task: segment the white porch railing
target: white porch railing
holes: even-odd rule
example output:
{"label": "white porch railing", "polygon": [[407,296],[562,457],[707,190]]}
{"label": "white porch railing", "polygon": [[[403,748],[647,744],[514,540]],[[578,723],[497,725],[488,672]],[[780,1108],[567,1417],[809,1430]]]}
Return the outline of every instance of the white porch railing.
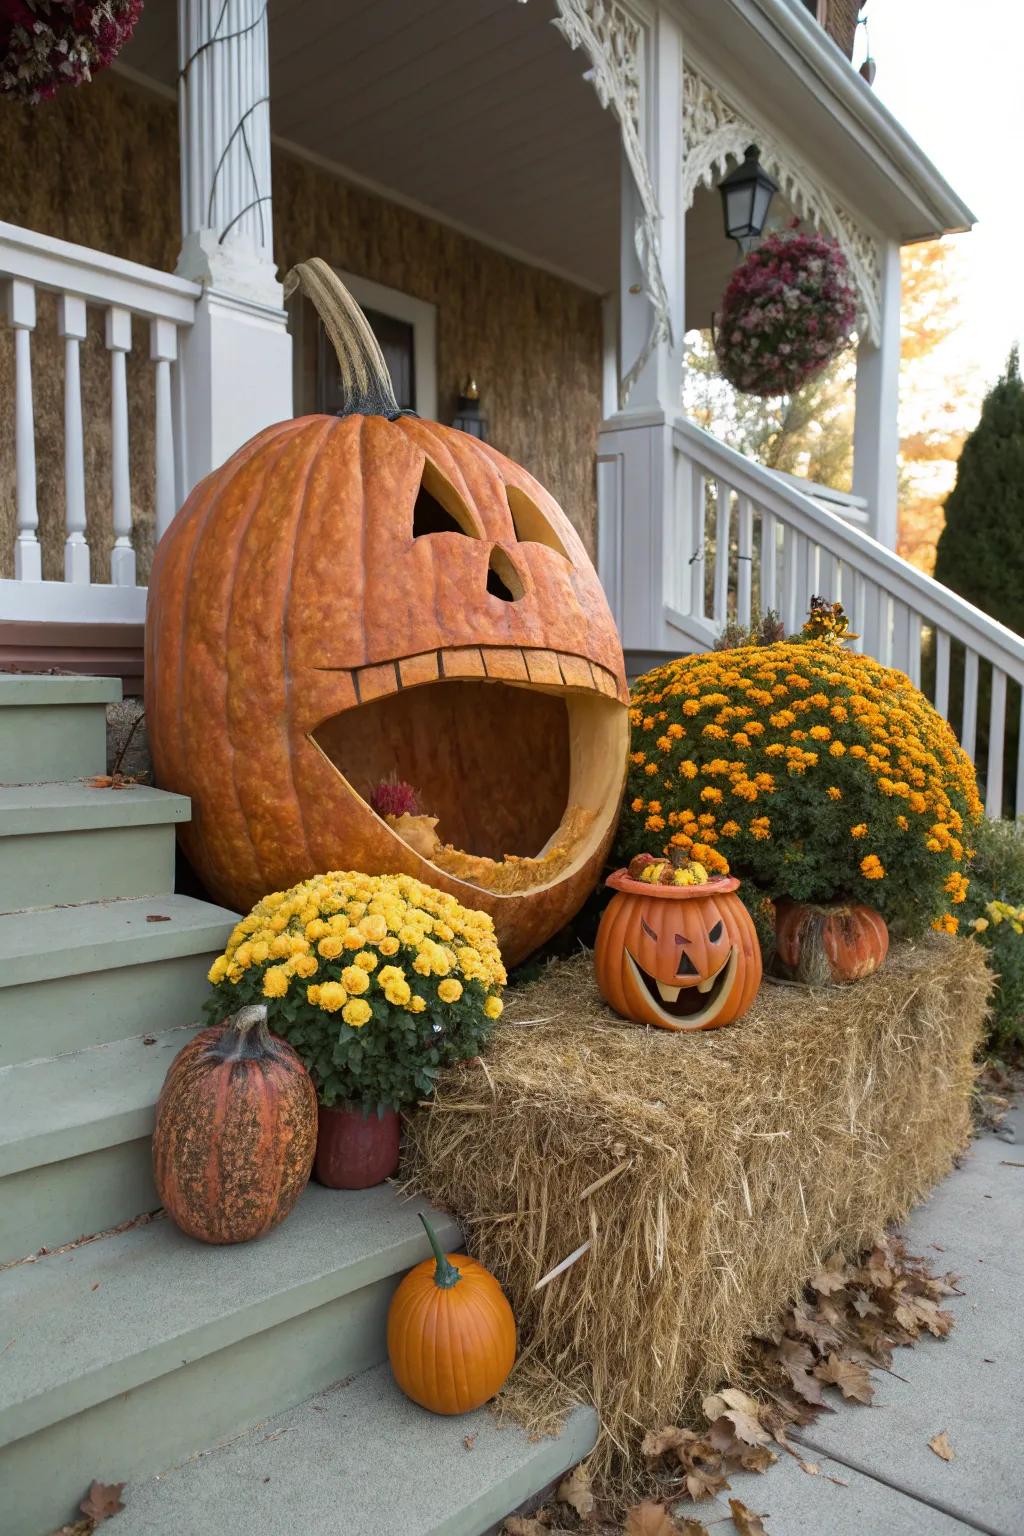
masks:
{"label": "white porch railing", "polygon": [[[184,447],[177,361],[181,336],[193,322],[200,285],[141,265],[0,222],[0,291],[5,290],[6,317],[14,333],[15,377],[13,409],[15,466],[14,578],[0,580],[0,620],[143,622],[146,590],[137,585],[129,446],[130,423],[144,410],[153,412],[154,480],[146,499],[152,501],[157,539],[175,514],[184,484]],[[57,331],[64,349],[63,453],[64,480],[64,581],[43,581],[37,498],[37,435],[32,382],[32,347],[37,317],[36,294],[41,289],[57,295]],[[90,573],[90,531],[86,499],[85,440],[95,424],[84,417],[81,383],[81,355],[89,305],[99,308],[105,316],[105,343],[110,359],[109,433],[113,539],[107,582],[93,582]],[[133,315],[148,323],[150,357],[154,373],[152,398],[144,404],[131,399],[127,358],[131,350]]]}
{"label": "white porch railing", "polygon": [[[955,727],[966,752],[977,762],[989,815],[1024,813],[1024,731],[1021,727],[1024,640],[913,566],[785,479],[745,458],[692,424],[680,421],[672,429],[674,483],[664,533],[664,594],[660,649],[710,647],[730,618],[747,624],[755,610],[778,609],[789,633],[800,628],[813,593],[843,602],[859,639],[855,647],[906,673]],[[1015,761],[1006,763],[1008,742],[1016,735]],[[985,737],[983,761],[978,761],[979,739]],[[988,708],[979,730],[979,704]]]}

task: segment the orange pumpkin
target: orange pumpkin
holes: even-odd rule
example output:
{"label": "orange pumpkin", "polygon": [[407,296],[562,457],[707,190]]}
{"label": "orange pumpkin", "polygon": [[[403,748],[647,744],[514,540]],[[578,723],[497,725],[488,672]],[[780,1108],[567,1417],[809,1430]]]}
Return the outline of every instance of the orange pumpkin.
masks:
{"label": "orange pumpkin", "polygon": [[178,1226],[192,1237],[213,1244],[244,1242],[263,1235],[286,1218],[310,1178],[317,1138],[317,1096],[311,1079],[292,1047],[267,1030],[265,1005],[253,1005],[195,1036],[172,1061],[158,1102],[153,1140],[153,1166],[158,1196]]}
{"label": "orange pumpkin", "polygon": [[740,882],[733,878],[716,877],[701,886],[645,885],[620,869],[606,882],[616,891],[602,917],[595,946],[595,974],[604,999],[624,1018],[670,1030],[689,1032],[717,1027],[737,1020],[751,1004],[760,984],[762,972],[760,948],[751,918],[735,892]]}
{"label": "orange pumpkin", "polygon": [[879,912],[865,905],[836,903],[817,905],[782,898],[776,902],[776,946],[779,959],[788,972],[798,980],[813,985],[848,983],[870,975],[881,966],[887,954],[889,939],[887,925]]}
{"label": "orange pumpkin", "polygon": [[416,1403],[438,1414],[453,1415],[472,1411],[495,1395],[509,1375],[516,1355],[516,1327],[511,1308],[496,1278],[478,1262],[462,1254],[445,1255],[427,1218],[420,1214],[435,1257],[419,1264],[403,1278],[392,1300],[387,1322],[387,1343],[392,1372],[401,1390]]}
{"label": "orange pumpkin", "polygon": [[[506,961],[515,964],[568,920],[593,888],[614,830],[627,765],[628,699],[621,646],[598,577],[575,530],[548,492],[526,471],[477,438],[397,410],[383,359],[362,314],[328,267],[315,261],[295,270],[328,321],[348,398],[342,415],[304,417],[267,428],[195,489],[157,547],[149,589],[146,638],[146,711],[157,782],[192,798],[192,820],[179,829],[187,854],[212,895],[244,912],[265,893],[335,867],[411,875],[492,914]],[[385,819],[367,803],[381,783],[393,778],[414,786],[426,816]]]}

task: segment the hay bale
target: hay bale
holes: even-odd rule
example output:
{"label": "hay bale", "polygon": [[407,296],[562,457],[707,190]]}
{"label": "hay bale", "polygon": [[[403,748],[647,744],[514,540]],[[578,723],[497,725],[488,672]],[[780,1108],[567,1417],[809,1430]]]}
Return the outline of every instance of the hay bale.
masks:
{"label": "hay bale", "polygon": [[[459,1215],[472,1253],[500,1277],[519,1321],[521,1358],[506,1390],[505,1406],[535,1430],[550,1428],[573,1399],[594,1402],[603,1425],[595,1469],[629,1479],[639,1475],[638,1442],[646,1430],[697,1414],[703,1393],[742,1377],[746,1344],[769,1330],[808,1277],[837,1248],[852,1256],[929,1191],[969,1140],[974,1052],[981,1038],[991,980],[981,945],[934,934],[918,944],[894,946],[881,973],[850,987],[817,989],[767,983],[740,1024],[692,1036],[628,1026],[601,1003],[588,954],[551,966],[542,978],[511,998],[485,1063],[464,1063],[441,1078],[435,1104],[409,1123],[405,1171],[412,1184]],[[537,1282],[589,1240],[587,1253],[539,1291]]]}

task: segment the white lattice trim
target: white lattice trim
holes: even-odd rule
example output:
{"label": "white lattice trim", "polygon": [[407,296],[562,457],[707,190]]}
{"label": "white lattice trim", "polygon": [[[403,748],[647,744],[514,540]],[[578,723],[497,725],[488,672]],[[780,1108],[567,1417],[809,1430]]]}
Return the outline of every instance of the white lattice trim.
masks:
{"label": "white lattice trim", "polygon": [[602,108],[611,109],[619,122],[624,150],[642,207],[633,235],[646,295],[652,307],[652,322],[643,350],[619,383],[619,406],[624,407],[634,383],[658,344],[673,340],[670,310],[660,251],[660,214],[643,144],[643,100],[642,96],[644,24],[621,0],[556,0],[558,15],[554,23],[573,50],[583,47],[591,62],[591,80]]}
{"label": "white lattice trim", "polygon": [[683,116],[684,156],[682,175],[684,208],[690,207],[699,184],[710,188],[728,169],[730,159],[741,159],[748,145],[756,143],[762,165],[775,177],[788,203],[803,220],[836,238],[847,260],[857,290],[860,313],[857,327],[872,343],[879,344],[881,316],[881,250],[876,238],[862,229],[850,213],[823,187],[800,159],[770,133],[748,121],[709,80],[687,62],[684,74]]}

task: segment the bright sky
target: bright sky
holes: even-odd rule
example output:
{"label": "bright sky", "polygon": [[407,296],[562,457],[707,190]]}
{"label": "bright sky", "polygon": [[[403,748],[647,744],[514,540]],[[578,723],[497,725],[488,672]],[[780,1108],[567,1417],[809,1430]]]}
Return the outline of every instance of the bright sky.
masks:
{"label": "bright sky", "polygon": [[[866,0],[867,30],[877,67],[874,91],[909,131],[946,180],[973,211],[978,221],[972,232],[957,238],[964,255],[963,317],[956,343],[967,369],[977,368],[987,383],[998,377],[1013,340],[1024,342],[1024,161],[1021,156],[1022,130],[1021,58],[1024,53],[1024,5],[1012,0]],[[860,27],[854,63],[863,59],[865,26]]]}

